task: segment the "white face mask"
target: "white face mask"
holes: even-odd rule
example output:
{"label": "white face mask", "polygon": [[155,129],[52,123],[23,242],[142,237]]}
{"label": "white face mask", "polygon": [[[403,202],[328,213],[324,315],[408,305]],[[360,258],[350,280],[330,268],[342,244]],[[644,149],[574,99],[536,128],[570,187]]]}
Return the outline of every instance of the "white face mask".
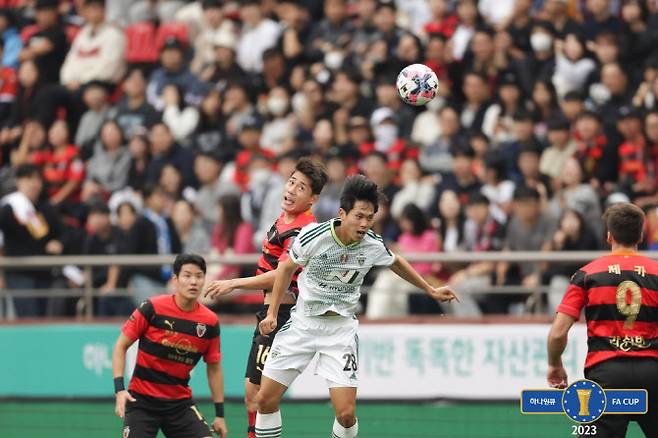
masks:
{"label": "white face mask", "polygon": [[339,69],[342,65],[344,57],[343,53],[333,50],[335,51],[330,51],[325,54],[324,61],[325,65],[331,70],[335,70]]}
{"label": "white face mask", "polygon": [[268,99],[267,104],[267,108],[270,113],[275,116],[283,116],[288,108],[288,100],[284,98],[273,97]]}
{"label": "white face mask", "polygon": [[374,127],[373,132],[375,140],[375,146],[378,151],[386,152],[390,147],[394,144],[398,137],[398,126],[391,124],[381,124]]}
{"label": "white face mask", "polygon": [[530,40],[531,46],[535,52],[542,52],[549,51],[551,47],[552,43],[552,37],[545,33],[538,32],[531,35]]}

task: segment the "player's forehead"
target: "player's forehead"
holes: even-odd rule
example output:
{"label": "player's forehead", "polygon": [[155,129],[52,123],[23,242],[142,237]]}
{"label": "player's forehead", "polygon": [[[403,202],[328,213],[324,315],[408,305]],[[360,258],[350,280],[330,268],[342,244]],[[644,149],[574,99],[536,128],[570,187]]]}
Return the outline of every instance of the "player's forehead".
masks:
{"label": "player's forehead", "polygon": [[201,268],[197,265],[192,263],[188,263],[181,266],[180,275],[202,275],[204,274]]}
{"label": "player's forehead", "polygon": [[311,185],[311,180],[308,176],[301,172],[297,170],[296,170],[290,175],[290,180],[293,180],[301,184],[303,184],[310,187]]}
{"label": "player's forehead", "polygon": [[372,203],[367,201],[357,200],[352,208],[349,213],[351,215],[360,215],[369,216],[375,214],[375,208]]}

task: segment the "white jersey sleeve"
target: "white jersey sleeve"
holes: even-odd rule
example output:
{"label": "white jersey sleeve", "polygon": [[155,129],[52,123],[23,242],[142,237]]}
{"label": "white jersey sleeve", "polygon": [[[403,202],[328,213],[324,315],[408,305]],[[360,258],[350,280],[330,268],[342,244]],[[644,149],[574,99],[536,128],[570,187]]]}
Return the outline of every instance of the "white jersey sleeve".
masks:
{"label": "white jersey sleeve", "polygon": [[370,254],[373,258],[371,263],[375,266],[383,266],[387,267],[392,265],[395,261],[395,256],[388,248],[381,237],[373,232],[368,230],[368,237],[375,241],[375,244],[371,246],[371,250]]}

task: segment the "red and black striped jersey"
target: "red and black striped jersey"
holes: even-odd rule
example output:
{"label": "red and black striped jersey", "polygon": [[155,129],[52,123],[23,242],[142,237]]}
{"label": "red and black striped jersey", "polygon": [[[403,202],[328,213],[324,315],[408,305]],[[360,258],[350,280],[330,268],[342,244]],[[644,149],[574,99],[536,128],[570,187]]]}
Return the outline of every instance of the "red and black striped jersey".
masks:
{"label": "red and black striped jersey", "polygon": [[584,368],[588,368],[600,362],[617,357],[652,357],[658,359],[658,262],[634,253],[616,252],[597,259],[580,269],[572,276],[570,284],[557,311],[578,319],[584,307],[588,331],[588,352]]}
{"label": "red and black striped jersey", "polygon": [[[294,238],[304,226],[316,222],[316,218],[310,209],[295,218],[291,223],[285,224],[284,219],[285,213],[282,213],[269,230],[263,242],[262,249],[262,254],[258,261],[256,276],[276,269],[279,263],[287,258],[287,254],[288,248]],[[290,289],[296,294],[298,293],[297,282],[297,278],[301,270],[301,268],[294,273],[291,284]]]}
{"label": "red and black striped jersey", "polygon": [[122,328],[123,334],[132,340],[140,340],[136,364],[128,390],[159,399],[174,400],[191,398],[191,390],[188,384],[191,370],[203,356],[205,363],[216,363],[220,361],[219,323],[217,315],[205,306],[198,304],[195,310],[188,312],[181,310],[176,303],[174,295],[160,295],[145,301],[136,309]]}

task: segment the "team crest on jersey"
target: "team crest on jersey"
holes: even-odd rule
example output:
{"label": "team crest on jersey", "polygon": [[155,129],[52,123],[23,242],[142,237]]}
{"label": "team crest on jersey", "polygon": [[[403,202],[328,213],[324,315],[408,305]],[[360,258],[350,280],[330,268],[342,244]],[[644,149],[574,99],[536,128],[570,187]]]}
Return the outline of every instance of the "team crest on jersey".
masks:
{"label": "team crest on jersey", "polygon": [[360,266],[363,266],[365,262],[366,258],[366,256],[362,253],[360,253],[356,258]]}
{"label": "team crest on jersey", "polygon": [[128,438],[130,432],[130,428],[131,427],[127,426],[123,429],[123,438]]}
{"label": "team crest on jersey", "polygon": [[205,324],[198,323],[196,326],[196,332],[198,336],[199,337],[203,337],[203,336],[206,332],[206,330],[207,328]]}
{"label": "team crest on jersey", "polygon": [[342,254],[340,258],[340,262],[342,263],[346,263],[348,260],[348,255],[346,254]]}

